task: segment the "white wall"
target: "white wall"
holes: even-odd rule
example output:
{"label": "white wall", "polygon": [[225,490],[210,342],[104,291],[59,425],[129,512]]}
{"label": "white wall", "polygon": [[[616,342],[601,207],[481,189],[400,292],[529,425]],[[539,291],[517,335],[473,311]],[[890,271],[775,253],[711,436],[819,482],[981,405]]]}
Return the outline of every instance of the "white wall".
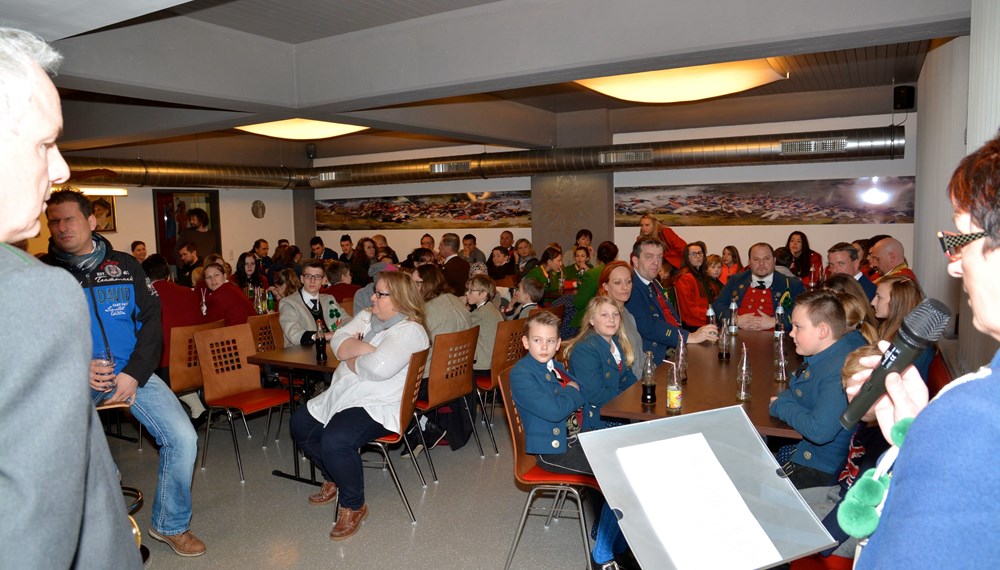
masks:
{"label": "white wall", "polygon": [[[293,227],[291,194],[289,190],[255,189],[221,189],[219,193],[219,199],[222,248],[224,257],[233,262],[241,252],[249,250],[256,239],[261,238],[268,240],[273,250],[279,238],[292,238]],[[132,240],[144,241],[150,254],[156,251],[154,212],[151,188],[130,188],[128,197],[115,197],[118,232],[102,234],[111,242],[115,249],[128,251]],[[29,242],[29,252],[34,253],[46,251],[49,234],[43,213],[42,218],[42,234]],[[266,213],[263,219],[254,218],[249,208],[255,199],[265,202]]]}

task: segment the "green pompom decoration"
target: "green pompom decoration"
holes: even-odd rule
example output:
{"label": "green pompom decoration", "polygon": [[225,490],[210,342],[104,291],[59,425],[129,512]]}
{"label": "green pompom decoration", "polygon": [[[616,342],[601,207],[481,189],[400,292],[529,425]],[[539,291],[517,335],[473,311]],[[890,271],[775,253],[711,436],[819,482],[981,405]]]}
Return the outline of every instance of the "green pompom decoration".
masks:
{"label": "green pompom decoration", "polygon": [[910,428],[915,418],[903,418],[894,424],[890,432],[890,436],[894,445],[901,448]]}
{"label": "green pompom decoration", "polygon": [[887,488],[881,481],[870,478],[867,473],[866,476],[859,477],[850,490],[853,498],[862,504],[874,507],[881,503],[885,495]]}
{"label": "green pompom decoration", "polygon": [[862,504],[855,500],[851,500],[848,496],[839,506],[837,517],[840,527],[849,535],[856,538],[865,538],[871,535],[878,526],[879,516],[876,512],[874,507]]}

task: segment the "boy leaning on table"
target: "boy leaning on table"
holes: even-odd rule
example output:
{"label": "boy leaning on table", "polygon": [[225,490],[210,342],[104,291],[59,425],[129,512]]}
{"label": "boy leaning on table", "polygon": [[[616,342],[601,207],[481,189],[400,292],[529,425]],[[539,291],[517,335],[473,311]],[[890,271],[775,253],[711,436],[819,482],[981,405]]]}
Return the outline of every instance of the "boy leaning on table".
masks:
{"label": "boy leaning on table", "polygon": [[[560,345],[559,327],[562,321],[552,313],[541,311],[528,318],[522,340],[529,353],[513,366],[510,375],[511,395],[524,427],[526,452],[537,455],[539,467],[557,473],[593,476],[593,471],[577,438],[582,422],[582,408],[585,402],[579,387],[562,365],[554,360]],[[619,569],[613,554],[625,552],[627,545],[610,508],[605,504],[601,512],[592,558],[602,570]]]}
{"label": "boy leaning on table", "polygon": [[781,467],[797,489],[835,484],[838,469],[844,464],[852,433],[841,426],[839,420],[847,405],[846,395],[841,383],[841,370],[848,353],[867,343],[858,331],[846,332],[846,315],[841,303],[832,292],[818,290],[802,294],[796,298],[791,320],[792,325],[790,335],[796,346],[796,352],[804,357],[803,365],[793,373],[788,389],[770,400],[770,414],[785,422],[804,437],[796,446],[787,446],[778,452],[779,461],[790,454]]}

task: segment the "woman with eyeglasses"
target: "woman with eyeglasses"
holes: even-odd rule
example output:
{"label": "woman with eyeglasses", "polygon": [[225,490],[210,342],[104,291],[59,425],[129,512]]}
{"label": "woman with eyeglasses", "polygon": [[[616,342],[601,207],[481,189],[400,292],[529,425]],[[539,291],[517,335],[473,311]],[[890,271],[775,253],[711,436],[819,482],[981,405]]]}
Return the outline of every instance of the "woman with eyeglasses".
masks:
{"label": "woman with eyeglasses", "polygon": [[278,306],[279,318],[286,346],[300,345],[307,346],[315,343],[318,335],[323,334],[328,341],[332,338],[334,332],[352,319],[337,302],[333,296],[319,293],[326,279],[323,261],[319,259],[309,259],[303,266],[301,277],[301,288],[296,289],[292,283],[285,283],[284,295]]}
{"label": "woman with eyeglasses", "polygon": [[680,313],[682,326],[690,332],[695,332],[701,327],[709,323],[706,314],[709,306],[716,298],[722,287],[720,282],[711,278],[704,272],[706,250],[704,242],[696,241],[686,245],[683,254],[683,264],[674,282],[674,288],[677,301],[677,307]]}
{"label": "woman with eyeglasses", "polygon": [[[403,391],[411,354],[428,348],[429,340],[424,326],[425,308],[414,284],[407,275],[397,272],[384,272],[376,275],[371,309],[361,310],[356,317],[333,334],[330,343],[331,352],[341,361],[333,376],[330,388],[297,410],[291,420],[292,437],[301,450],[320,470],[325,481],[317,493],[308,498],[310,505],[324,505],[340,501],[336,521],[329,535],[333,541],[345,540],[356,534],[368,513],[364,492],[364,473],[359,449],[368,442],[391,433],[401,433],[405,426],[399,423]],[[308,263],[304,271],[312,272]]]}

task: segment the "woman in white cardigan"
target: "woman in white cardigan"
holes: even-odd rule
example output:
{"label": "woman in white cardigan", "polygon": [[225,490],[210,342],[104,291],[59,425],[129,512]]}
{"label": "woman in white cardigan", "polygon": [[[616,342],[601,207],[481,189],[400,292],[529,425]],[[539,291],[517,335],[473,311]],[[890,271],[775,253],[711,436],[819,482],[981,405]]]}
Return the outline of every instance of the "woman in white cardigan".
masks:
{"label": "woman in white cardigan", "polygon": [[399,273],[381,273],[376,276],[372,310],[365,310],[331,336],[331,350],[341,362],[333,376],[330,388],[296,411],[291,420],[291,435],[300,448],[320,469],[326,481],[318,493],[309,497],[310,504],[320,505],[332,502],[341,495],[337,521],[330,534],[332,540],[343,540],[356,533],[369,511],[364,499],[364,477],[359,448],[365,443],[392,432],[400,434],[399,416],[403,389],[411,354],[428,348],[429,342],[424,325],[424,305],[414,285],[406,274]]}

